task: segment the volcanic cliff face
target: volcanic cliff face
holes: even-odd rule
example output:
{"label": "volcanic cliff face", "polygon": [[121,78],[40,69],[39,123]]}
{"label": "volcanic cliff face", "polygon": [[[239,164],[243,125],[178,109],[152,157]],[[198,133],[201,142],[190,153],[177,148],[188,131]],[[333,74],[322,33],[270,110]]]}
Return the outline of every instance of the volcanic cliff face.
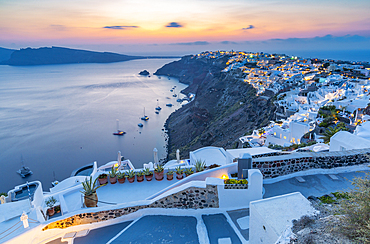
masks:
{"label": "volcanic cliff face", "polygon": [[158,70],[155,74],[162,75],[167,75],[179,78],[180,82],[190,85],[182,92],[186,94],[190,92],[196,94],[194,101],[190,102],[173,113],[167,120],[166,125],[169,137],[168,150],[168,159],[175,158],[176,149],[180,149],[181,157],[185,158],[189,158],[189,152],[205,146],[214,146],[228,148],[234,148],[238,146],[238,138],[246,134],[249,134],[252,130],[268,124],[269,120],[273,120],[275,107],[270,99],[260,97],[256,96],[256,91],[252,86],[244,82],[242,78],[242,73],[239,69],[225,73],[221,72],[226,66],[228,56],[218,59],[196,58],[196,56],[185,56],[180,61],[176,61],[166,65]]}

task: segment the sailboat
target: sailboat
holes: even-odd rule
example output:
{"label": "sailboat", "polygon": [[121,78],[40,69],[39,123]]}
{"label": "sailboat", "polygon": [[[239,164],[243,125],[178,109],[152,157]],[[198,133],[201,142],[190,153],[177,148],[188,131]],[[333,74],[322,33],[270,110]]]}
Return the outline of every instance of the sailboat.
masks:
{"label": "sailboat", "polygon": [[157,101],[157,107],[155,108],[158,112],[159,110],[160,112],[161,108],[158,103],[158,98]]}
{"label": "sailboat", "polygon": [[144,109],[144,115],[145,116],[141,117],[141,121],[142,120],[146,121],[149,120],[149,117],[145,115],[145,106]]}
{"label": "sailboat", "polygon": [[34,174],[33,173],[30,169],[30,168],[25,166],[22,155],[21,157],[21,165],[22,165],[21,169],[20,169],[16,172],[21,175],[21,177],[25,178],[26,176]]}
{"label": "sailboat", "polygon": [[119,122],[118,118],[116,122],[117,124],[117,132],[114,132],[113,135],[117,135],[121,136],[127,133],[124,131],[119,130]]}

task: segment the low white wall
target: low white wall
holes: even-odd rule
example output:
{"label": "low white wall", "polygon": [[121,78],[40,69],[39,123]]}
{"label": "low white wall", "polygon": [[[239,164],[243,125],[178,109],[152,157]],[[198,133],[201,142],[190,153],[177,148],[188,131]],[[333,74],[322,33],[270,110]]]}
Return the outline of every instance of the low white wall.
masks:
{"label": "low white wall", "polygon": [[251,201],[262,199],[262,193],[263,177],[260,171],[256,169],[248,170],[248,189],[224,189],[223,179],[219,179],[218,185],[219,203],[219,208],[248,208]]}
{"label": "low white wall", "polygon": [[299,192],[283,195],[265,199],[250,202],[249,242],[254,244],[263,243],[275,243],[283,232],[288,228],[292,228],[292,221],[306,215],[311,216],[317,213],[308,200]]}

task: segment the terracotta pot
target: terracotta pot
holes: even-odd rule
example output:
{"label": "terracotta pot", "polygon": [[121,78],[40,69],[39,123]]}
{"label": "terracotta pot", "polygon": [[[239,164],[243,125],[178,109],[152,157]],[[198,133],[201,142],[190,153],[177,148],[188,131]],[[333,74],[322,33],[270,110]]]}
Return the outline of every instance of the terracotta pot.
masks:
{"label": "terracotta pot", "polygon": [[50,208],[47,210],[48,216],[53,216],[55,214],[55,210],[53,206],[52,208]]}
{"label": "terracotta pot", "polygon": [[173,174],[167,174],[167,180],[170,180],[168,181],[173,180]]}
{"label": "terracotta pot", "polygon": [[163,170],[162,172],[157,172],[153,173],[155,174],[155,178],[158,182],[159,181],[163,180],[164,176],[163,174],[164,174]]}
{"label": "terracotta pot", "polygon": [[108,177],[104,178],[98,178],[99,184],[102,185],[109,183],[108,182]]}
{"label": "terracotta pot", "polygon": [[137,176],[137,181],[140,182],[144,181],[144,175],[140,176]]}
{"label": "terracotta pot", "polygon": [[135,181],[135,177],[131,177],[133,178],[128,178],[126,179],[130,182],[128,183],[133,183]]}
{"label": "terracotta pot", "polygon": [[92,195],[84,196],[84,202],[86,207],[97,207],[98,197],[97,198],[97,193],[93,193]]}
{"label": "terracotta pot", "polygon": [[125,182],[126,177],[122,177],[124,178],[118,178],[118,182],[121,184]]}
{"label": "terracotta pot", "polygon": [[181,174],[175,173],[177,174],[176,178],[180,180],[181,179],[183,179],[183,174]]}
{"label": "terracotta pot", "polygon": [[108,178],[110,179],[110,183],[113,184],[117,183],[117,176],[113,177]]}
{"label": "terracotta pot", "polygon": [[145,177],[147,181],[151,181],[153,178],[153,174],[149,175],[145,175]]}

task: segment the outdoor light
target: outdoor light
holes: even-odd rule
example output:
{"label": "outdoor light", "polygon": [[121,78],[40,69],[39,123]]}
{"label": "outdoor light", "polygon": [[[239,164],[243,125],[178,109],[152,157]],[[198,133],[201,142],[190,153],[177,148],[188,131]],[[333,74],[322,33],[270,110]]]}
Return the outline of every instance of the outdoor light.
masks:
{"label": "outdoor light", "polygon": [[228,179],[228,175],[223,174],[221,177],[221,179]]}

